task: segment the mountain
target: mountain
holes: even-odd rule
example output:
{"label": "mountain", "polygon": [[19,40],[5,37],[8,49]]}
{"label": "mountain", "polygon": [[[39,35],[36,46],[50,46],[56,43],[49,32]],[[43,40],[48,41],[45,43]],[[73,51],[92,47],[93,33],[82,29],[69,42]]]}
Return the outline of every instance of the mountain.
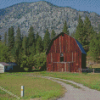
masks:
{"label": "mountain", "polygon": [[4,9],[0,9],[0,34],[3,36],[4,33],[7,32],[9,27],[14,26],[15,32],[15,36],[16,34],[16,30],[18,26],[20,27],[21,31],[24,35],[27,35],[28,33],[29,27],[32,25],[34,28],[35,35],[38,32],[40,36],[44,37],[44,33],[47,27],[50,33],[53,28],[58,35],[62,30],[63,28],[63,26],[64,21],[67,21],[68,29],[70,33],[70,34],[74,32],[78,23],[78,18],[80,14],[84,22],[85,16],[88,16],[90,20],[92,25],[95,29],[97,32],[98,30],[97,28],[100,23],[100,15],[97,14],[93,12],[90,13],[86,11],[78,11],[75,9],[68,7],[61,7],[57,6],[45,1],[38,1],[40,2],[28,3],[22,3],[16,4],[12,6],[8,7]]}

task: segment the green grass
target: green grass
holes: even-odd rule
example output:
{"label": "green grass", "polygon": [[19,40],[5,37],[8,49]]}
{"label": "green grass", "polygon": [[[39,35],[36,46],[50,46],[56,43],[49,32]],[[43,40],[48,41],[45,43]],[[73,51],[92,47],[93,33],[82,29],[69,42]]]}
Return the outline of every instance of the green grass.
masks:
{"label": "green grass", "polygon": [[43,71],[45,72],[37,72],[33,74],[37,74],[40,75],[40,74],[44,76],[49,76],[58,78],[70,80],[74,81],[78,83],[80,83],[92,89],[95,89],[100,91],[100,74],[98,73],[74,73],[60,72],[49,72]]}
{"label": "green grass", "polygon": [[[22,76],[27,73],[4,73],[5,74],[0,74],[0,86],[1,86],[5,89],[6,89],[16,95],[20,97],[21,85],[24,85],[25,89],[25,96],[21,99],[28,100],[31,98],[40,98],[42,100],[47,100],[51,98],[56,98],[54,97],[58,98],[58,97],[63,95],[65,93],[65,89],[59,84],[50,80],[37,77],[31,76]],[[4,93],[1,89],[0,93],[0,97],[2,96],[2,99],[0,98],[0,100],[10,100],[15,100],[16,98],[11,99],[12,95],[11,97],[10,95],[6,97],[5,92]],[[8,95],[7,92],[6,94]],[[18,74],[18,76],[16,75]]]}
{"label": "green grass", "polygon": [[[0,100],[13,100],[16,98],[12,96],[5,92],[6,91],[0,90]],[[10,99],[8,99],[8,98],[9,98]]]}

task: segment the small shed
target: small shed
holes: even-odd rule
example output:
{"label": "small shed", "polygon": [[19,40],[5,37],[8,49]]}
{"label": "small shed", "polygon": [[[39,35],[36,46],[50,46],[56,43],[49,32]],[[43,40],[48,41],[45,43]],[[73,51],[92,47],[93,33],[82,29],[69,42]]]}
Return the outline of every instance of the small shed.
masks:
{"label": "small shed", "polygon": [[7,71],[11,68],[13,67],[8,66],[10,65],[4,62],[0,62],[0,73],[3,73]]}
{"label": "small shed", "polygon": [[82,72],[82,68],[86,68],[86,53],[83,48],[81,44],[81,43],[74,38],[62,32],[61,33],[57,35],[57,36],[52,39],[47,49],[46,54],[47,56],[47,60],[46,65],[47,71],[53,71],[57,72],[55,71],[70,72]]}

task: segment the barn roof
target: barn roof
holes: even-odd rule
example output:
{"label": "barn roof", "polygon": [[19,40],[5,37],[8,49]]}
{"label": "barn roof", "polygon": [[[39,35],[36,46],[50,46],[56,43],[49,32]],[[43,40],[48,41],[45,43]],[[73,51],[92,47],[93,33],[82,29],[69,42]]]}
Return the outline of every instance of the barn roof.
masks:
{"label": "barn roof", "polygon": [[86,53],[83,48],[81,44],[75,39],[77,43],[77,45],[78,45],[80,49],[83,54],[87,54]]}
{"label": "barn roof", "polygon": [[[49,51],[54,40],[60,36],[61,35],[65,34],[66,33],[62,32],[61,33],[55,36],[50,42],[48,47],[46,51],[46,53],[47,55]],[[83,48],[81,44],[75,39],[76,42],[78,46],[83,54],[87,54],[86,53]],[[72,36],[72,38],[73,38],[73,37]]]}

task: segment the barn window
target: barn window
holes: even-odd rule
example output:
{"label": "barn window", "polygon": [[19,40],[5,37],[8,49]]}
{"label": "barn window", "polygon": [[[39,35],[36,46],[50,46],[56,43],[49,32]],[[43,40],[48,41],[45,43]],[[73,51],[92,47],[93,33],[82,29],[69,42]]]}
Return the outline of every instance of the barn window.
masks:
{"label": "barn window", "polygon": [[64,60],[63,53],[60,53],[60,62],[63,62]]}
{"label": "barn window", "polygon": [[60,57],[60,62],[63,62],[64,61],[64,57]]}

